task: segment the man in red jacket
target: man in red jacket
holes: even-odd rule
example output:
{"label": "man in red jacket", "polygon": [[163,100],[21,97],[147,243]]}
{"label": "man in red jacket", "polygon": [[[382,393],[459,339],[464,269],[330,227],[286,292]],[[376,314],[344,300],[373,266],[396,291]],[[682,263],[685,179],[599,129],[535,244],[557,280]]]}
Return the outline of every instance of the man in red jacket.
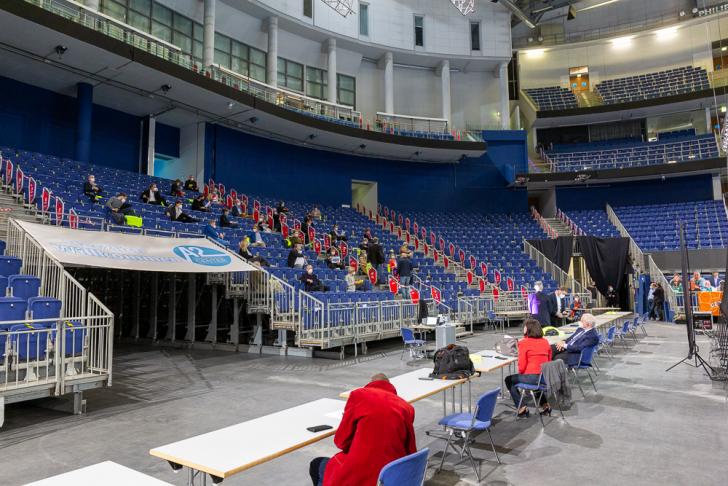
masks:
{"label": "man in red jacket", "polygon": [[415,434],[413,426],[414,418],[414,408],[397,395],[396,389],[382,373],[372,377],[370,384],[351,392],[346,405],[341,423],[334,439],[334,444],[342,450],[332,458],[316,458],[310,463],[310,473],[314,486],[375,486],[381,469],[388,463],[417,451]]}

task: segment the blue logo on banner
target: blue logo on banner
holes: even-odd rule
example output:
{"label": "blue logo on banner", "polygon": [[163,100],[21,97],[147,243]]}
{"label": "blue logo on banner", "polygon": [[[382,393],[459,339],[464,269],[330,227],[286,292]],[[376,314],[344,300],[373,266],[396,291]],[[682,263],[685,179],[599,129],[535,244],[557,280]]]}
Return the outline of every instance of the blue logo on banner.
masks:
{"label": "blue logo on banner", "polygon": [[231,258],[223,251],[211,248],[188,245],[178,246],[174,248],[174,253],[185,260],[197,264],[205,266],[224,266],[231,263]]}

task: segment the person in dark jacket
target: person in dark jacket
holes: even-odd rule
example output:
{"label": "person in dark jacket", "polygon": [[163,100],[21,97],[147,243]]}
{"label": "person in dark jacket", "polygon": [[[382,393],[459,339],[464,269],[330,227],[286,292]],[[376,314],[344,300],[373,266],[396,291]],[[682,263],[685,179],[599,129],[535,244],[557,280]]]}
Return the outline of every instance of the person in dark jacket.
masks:
{"label": "person in dark jacket", "polygon": [[540,280],[534,283],[535,293],[532,298],[529,298],[529,311],[533,318],[539,321],[542,326],[551,326],[552,304],[552,300],[549,295],[543,292],[543,284]]}
{"label": "person in dark jacket", "polygon": [[92,203],[94,203],[103,195],[103,191],[101,187],[96,184],[95,177],[93,174],[89,174],[84,185],[84,194],[89,198]]}
{"label": "person in dark jacket", "polygon": [[184,189],[188,191],[192,191],[197,192],[198,190],[198,185],[195,179],[192,175],[189,175],[184,185]]}
{"label": "person in dark jacket", "polygon": [[165,200],[161,194],[156,184],[152,183],[146,190],[141,193],[140,198],[144,203],[150,204],[161,205],[166,206],[167,204]]}
{"label": "person in dark jacket", "polygon": [[185,195],[183,190],[184,186],[181,180],[177,179],[172,183],[170,191],[170,195],[177,197],[182,197]]}
{"label": "person in dark jacket", "polygon": [[332,244],[338,241],[347,241],[347,237],[345,233],[345,232],[339,230],[338,224],[334,224],[330,233],[330,237]]}
{"label": "person in dark jacket", "polygon": [[618,308],[619,306],[618,296],[617,293],[612,285],[609,285],[608,288],[606,296],[607,306],[609,307],[613,307]]}
{"label": "person in dark jacket", "polygon": [[341,261],[341,257],[338,250],[332,245],[327,252],[326,261],[327,267],[330,269],[344,269],[345,267],[344,263]]}
{"label": "person in dark jacket", "polygon": [[304,287],[304,291],[308,292],[327,291],[329,290],[328,286],[323,285],[319,278],[315,274],[313,271],[313,266],[310,264],[306,264],[304,273],[298,279],[303,283]]}
{"label": "person in dark jacket", "polygon": [[246,236],[240,240],[238,254],[244,259],[249,262],[258,264],[258,265],[267,267],[270,266],[268,261],[260,255],[255,255],[251,253],[249,249],[250,241]]}
{"label": "person in dark jacket", "polygon": [[173,221],[188,223],[192,223],[199,221],[183,212],[183,204],[181,200],[177,200],[175,203],[170,205],[165,212],[172,222]]}
{"label": "person in dark jacket", "polygon": [[384,252],[382,247],[379,243],[379,239],[375,236],[368,246],[367,253],[368,260],[376,269],[385,262]]}
{"label": "person in dark jacket", "polygon": [[301,225],[301,232],[306,245],[310,244],[311,243],[309,233],[309,229],[312,225],[313,224],[312,219],[310,216],[306,216],[302,224]]}
{"label": "person in dark jacket", "polygon": [[290,251],[287,258],[287,263],[288,267],[293,268],[303,268],[306,262],[306,258],[303,252],[303,247],[301,243],[296,243]]}
{"label": "person in dark jacket", "polygon": [[662,287],[661,283],[658,282],[653,295],[654,311],[656,315],[658,321],[664,321],[664,313],[665,293]]}
{"label": "person in dark jacket", "polygon": [[221,245],[227,247],[228,243],[224,238],[224,233],[220,232],[217,226],[217,222],[214,220],[210,220],[203,230],[203,234],[207,237],[215,241]]}
{"label": "person in dark jacket", "polygon": [[231,221],[229,214],[229,210],[226,208],[224,208],[219,219],[219,226],[222,228],[237,228],[238,224]]}
{"label": "person in dark jacket", "polygon": [[581,355],[581,351],[587,348],[597,345],[599,341],[598,333],[594,327],[596,320],[592,314],[588,313],[584,313],[579,322],[579,327],[570,337],[551,346],[553,356],[553,360],[560,359],[564,361],[569,366],[577,366]]}
{"label": "person in dark jacket", "polygon": [[405,246],[403,246],[400,251],[400,257],[397,261],[397,269],[399,277],[399,282],[401,287],[405,287],[411,285],[412,281],[413,265],[410,259],[410,254],[408,248]]}
{"label": "person in dark jacket", "polygon": [[192,205],[192,209],[197,211],[210,212],[209,205],[207,199],[204,194],[200,194],[193,200]]}

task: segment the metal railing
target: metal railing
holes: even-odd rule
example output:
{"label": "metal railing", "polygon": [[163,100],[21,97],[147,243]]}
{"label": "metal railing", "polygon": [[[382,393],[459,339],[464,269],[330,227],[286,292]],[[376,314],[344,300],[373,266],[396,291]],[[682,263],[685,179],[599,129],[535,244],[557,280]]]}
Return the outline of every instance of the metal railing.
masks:
{"label": "metal railing", "polygon": [[[34,275],[40,278],[40,295],[57,299],[61,302],[60,318],[38,319],[25,319],[18,321],[4,321],[0,333],[0,390],[7,399],[17,401],[45,396],[56,396],[96,386],[111,385],[114,316],[98,299],[87,291],[14,220],[10,219],[8,223],[6,254],[22,258],[21,273]],[[26,317],[32,317],[30,310]]]}
{"label": "metal railing", "polygon": [[530,258],[536,262],[538,266],[551,275],[553,279],[557,282],[560,287],[566,287],[572,289],[572,293],[581,294],[588,294],[580,282],[560,268],[532,245],[524,239],[523,242],[524,248],[524,252],[528,254]]}
{"label": "metal railing", "polygon": [[565,224],[571,229],[572,233],[576,236],[584,236],[585,232],[570,218],[563,212],[557,208],[557,217]]}
{"label": "metal railing", "polygon": [[531,214],[534,219],[539,225],[547,234],[549,238],[553,239],[558,238],[558,233],[549,223],[546,219],[541,216],[537,209],[533,206],[531,206]]}

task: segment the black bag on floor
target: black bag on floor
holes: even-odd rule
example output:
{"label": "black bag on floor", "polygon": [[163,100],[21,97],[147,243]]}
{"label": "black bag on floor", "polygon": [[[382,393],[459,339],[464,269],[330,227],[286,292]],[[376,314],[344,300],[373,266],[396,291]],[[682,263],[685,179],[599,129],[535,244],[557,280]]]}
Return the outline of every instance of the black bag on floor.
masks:
{"label": "black bag on floor", "polygon": [[430,376],[434,378],[447,379],[460,379],[468,377],[474,374],[474,366],[470,358],[470,354],[467,347],[451,344],[446,347],[437,350],[434,356],[434,369]]}

